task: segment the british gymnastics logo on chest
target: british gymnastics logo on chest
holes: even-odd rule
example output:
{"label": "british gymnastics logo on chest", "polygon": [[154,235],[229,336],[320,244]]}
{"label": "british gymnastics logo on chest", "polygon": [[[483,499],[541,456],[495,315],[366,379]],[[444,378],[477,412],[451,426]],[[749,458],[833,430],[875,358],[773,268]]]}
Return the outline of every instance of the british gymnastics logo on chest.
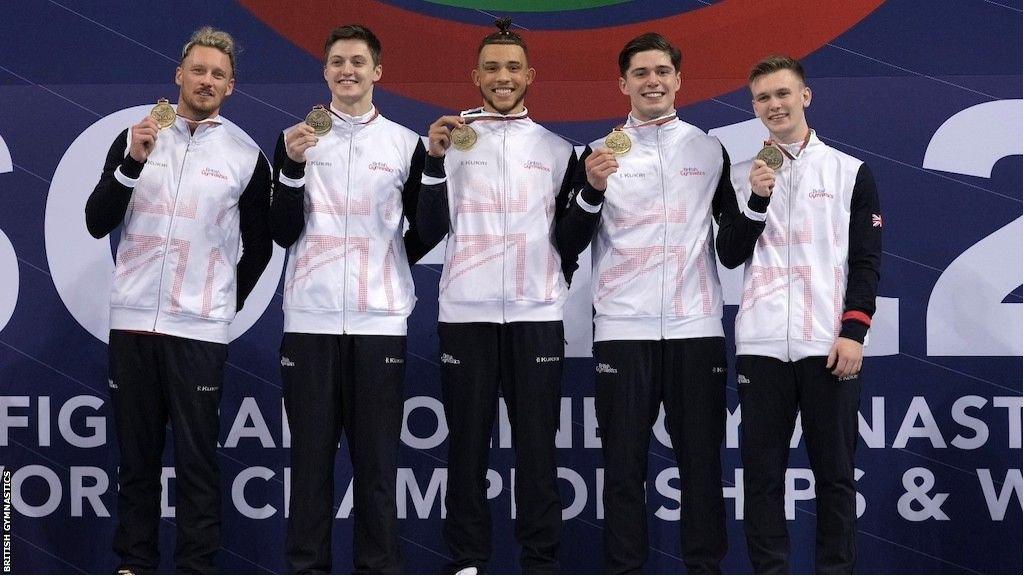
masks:
{"label": "british gymnastics logo on chest", "polygon": [[825,198],[832,199],[834,198],[833,194],[828,192],[823,189],[819,189],[815,188],[809,192],[808,197],[812,199],[819,198]]}
{"label": "british gymnastics logo on chest", "polygon": [[523,168],[526,170],[538,170],[550,173],[551,169],[547,166],[538,161],[531,160],[524,163]]}
{"label": "british gymnastics logo on chest", "polygon": [[228,177],[218,170],[213,168],[206,167],[201,171],[201,175],[205,177],[211,177],[227,181]]}
{"label": "british gymnastics logo on chest", "polygon": [[680,176],[705,176],[706,172],[697,167],[685,167],[680,170]]}
{"label": "british gymnastics logo on chest", "polygon": [[397,170],[394,168],[383,162],[376,161],[369,164],[368,169],[371,171],[381,171],[389,173],[395,173]]}

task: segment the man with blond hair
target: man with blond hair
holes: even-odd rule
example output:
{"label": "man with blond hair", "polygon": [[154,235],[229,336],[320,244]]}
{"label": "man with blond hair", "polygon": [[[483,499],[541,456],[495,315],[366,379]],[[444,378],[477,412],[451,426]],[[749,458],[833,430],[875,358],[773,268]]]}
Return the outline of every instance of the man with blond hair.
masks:
{"label": "man with blond hair", "polygon": [[86,205],[87,228],[98,239],[121,227],[110,300],[109,384],[121,457],[118,479],[118,523],[112,547],[120,558],[118,573],[147,573],[159,570],[158,536],[161,500],[161,461],[168,419],[174,434],[177,542],[175,552],[176,572],[213,573],[220,540],[220,482],[217,455],[222,374],[227,355],[228,326],[254,287],[271,256],[272,246],[267,220],[270,196],[270,168],[261,151],[241,130],[218,114],[235,85],[235,46],[230,34],[207,27],[198,30],[184,46],[174,80],[181,89],[176,107],[164,102],[153,113],[120,134],[109,150],[101,177]]}

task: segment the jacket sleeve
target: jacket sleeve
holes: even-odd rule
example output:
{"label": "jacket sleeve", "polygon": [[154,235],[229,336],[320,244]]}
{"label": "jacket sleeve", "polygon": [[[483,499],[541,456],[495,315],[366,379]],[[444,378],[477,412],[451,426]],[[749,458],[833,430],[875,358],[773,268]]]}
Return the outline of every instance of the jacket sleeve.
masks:
{"label": "jacket sleeve", "polygon": [[87,201],[85,209],[87,230],[95,238],[102,238],[117,228],[123,220],[135,186],[145,163],[136,161],[127,154],[128,146],[129,128],[119,134],[109,149],[99,181]]}
{"label": "jacket sleeve", "polygon": [[274,242],[287,249],[298,239],[302,232],[305,223],[304,200],[305,194],[304,163],[296,163],[287,156],[283,132],[275,148],[273,169],[272,192],[269,214],[269,228]]}
{"label": "jacket sleeve", "polygon": [[239,198],[239,212],[242,255],[237,265],[237,310],[241,310],[246,299],[255,286],[271,258],[273,247],[269,223],[269,217],[271,198],[271,169],[265,156],[260,152],[252,175],[247,186]]}
{"label": "jacket sleeve", "polygon": [[716,243],[716,249],[720,262],[727,268],[732,269],[741,265],[752,255],[758,238],[764,229],[770,197],[764,197],[751,193],[746,210],[740,211],[737,196],[731,180],[731,172],[730,159],[723,145],[722,149],[723,161],[722,173],[712,201],[712,214],[719,227]]}
{"label": "jacket sleeve", "polygon": [[[419,198],[421,184],[426,156],[426,148],[419,138],[411,160],[409,175],[403,187],[402,197],[404,214],[409,224],[409,229],[405,232],[404,241],[407,256],[410,265],[414,264],[424,257],[439,241],[440,237],[431,243],[424,240],[420,230],[420,224],[418,220]],[[447,215],[447,207],[444,211]]]}
{"label": "jacket sleeve", "polygon": [[872,173],[866,164],[862,164],[858,172],[852,193],[849,229],[848,276],[840,336],[863,343],[876,307],[876,297],[880,274],[882,246],[882,217],[877,189]]}
{"label": "jacket sleeve", "polygon": [[423,171],[418,195],[416,219],[417,229],[421,244],[434,247],[449,231],[450,225],[447,182],[444,161],[444,157],[434,157],[427,154],[425,158]]}
{"label": "jacket sleeve", "polygon": [[[578,164],[577,155],[574,148],[565,170],[562,182],[555,200],[554,231],[552,241],[559,254],[562,265],[563,274],[567,282],[571,282],[572,274],[578,266],[575,262],[578,258],[578,253],[571,253],[571,246],[564,246],[558,240],[564,224],[568,223],[566,219],[568,212],[569,200],[572,196],[573,184],[575,180],[575,174]],[[563,252],[563,248],[569,248],[570,252]]]}
{"label": "jacket sleeve", "polygon": [[588,146],[576,162],[568,192],[562,204],[563,216],[556,222],[556,245],[560,255],[565,278],[569,283],[578,265],[579,256],[591,241],[597,229],[600,220],[605,191],[595,189],[587,182],[585,162],[593,150]]}
{"label": "jacket sleeve", "polygon": [[557,230],[557,223],[563,219],[567,212],[568,201],[571,195],[578,161],[574,148],[570,157],[556,198],[555,207],[555,221]]}

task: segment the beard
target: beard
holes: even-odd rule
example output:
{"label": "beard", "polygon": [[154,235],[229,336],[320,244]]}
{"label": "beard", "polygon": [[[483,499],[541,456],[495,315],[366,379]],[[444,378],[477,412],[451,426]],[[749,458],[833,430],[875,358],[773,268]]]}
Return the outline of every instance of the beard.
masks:
{"label": "beard", "polygon": [[224,98],[217,98],[215,90],[214,96],[204,101],[199,100],[195,93],[182,94],[179,103],[179,108],[183,103],[186,109],[182,111],[192,116],[191,120],[202,120],[210,117],[218,113]]}

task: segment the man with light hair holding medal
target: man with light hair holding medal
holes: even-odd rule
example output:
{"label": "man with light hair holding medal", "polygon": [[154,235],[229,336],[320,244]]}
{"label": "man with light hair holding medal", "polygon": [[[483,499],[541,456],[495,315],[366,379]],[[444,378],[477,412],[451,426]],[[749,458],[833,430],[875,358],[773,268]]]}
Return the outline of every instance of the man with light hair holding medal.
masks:
{"label": "man with light hair holding medal", "polygon": [[733,181],[740,199],[771,198],[763,213],[767,223],[759,241],[744,254],[744,293],[736,320],[737,378],[742,413],[741,451],[744,467],[744,524],[749,555],[756,573],[788,573],[790,568],[784,494],[789,444],[799,412],[816,491],[816,573],[853,573],[856,559],[854,454],[858,439],[858,414],[863,343],[871,324],[880,274],[882,218],[874,179],[866,163],[824,144],[809,127],[804,113],[812,98],[801,63],[786,56],[771,56],[754,65],[749,76],[753,110],[772,136],[757,157],[734,166]]}
{"label": "man with light hair holding medal", "polygon": [[112,547],[120,559],[118,573],[153,573],[159,568],[158,536],[161,494],[161,461],[168,419],[174,435],[177,542],[175,552],[175,570],[184,573],[215,573],[215,557],[220,545],[220,480],[217,460],[218,410],[230,323],[257,282],[273,252],[267,219],[270,200],[270,167],[258,147],[234,125],[219,115],[221,105],[235,88],[235,41],[227,33],[206,27],[196,31],[185,46],[174,78],[181,90],[176,108],[163,98],[148,117],[120,134],[111,146],[100,179],[86,205],[87,229],[97,239],[122,226],[111,294],[109,352],[109,384],[121,457],[118,475],[118,523]]}
{"label": "man with light hair holding medal", "polygon": [[481,92],[484,106],[453,116],[443,116],[429,127],[429,146],[420,196],[420,228],[428,243],[448,233],[444,270],[440,281],[439,324],[441,376],[449,440],[448,475],[444,534],[453,558],[449,568],[459,573],[474,574],[485,570],[491,555],[491,519],[486,495],[489,446],[500,390],[507,404],[515,451],[515,535],[522,548],[519,564],[525,573],[557,572],[561,524],[561,503],[557,487],[554,437],[558,424],[564,344],[562,318],[568,290],[552,235],[564,209],[575,158],[572,145],[530,120],[523,99],[536,74],[529,66],[525,41],[510,29],[511,19],[497,21],[498,31],[482,39],[472,77]]}
{"label": "man with light hair holding medal", "polygon": [[625,123],[584,150],[564,224],[557,239],[563,254],[578,254],[593,237],[594,358],[596,365],[596,409],[605,463],[604,490],[604,569],[609,573],[643,572],[648,550],[645,486],[651,430],[664,403],[667,429],[677,458],[681,487],[681,547],[683,560],[689,573],[717,573],[727,550],[720,453],[725,430],[726,347],[722,322],[723,299],[716,268],[712,221],[718,222],[717,252],[724,264],[736,267],[763,228],[761,213],[768,199],[754,196],[741,213],[731,181],[729,156],[717,139],[678,119],[673,103],[680,86],[681,51],[657,33],[646,33],[628,42],[619,54],[620,88],[632,106]]}
{"label": "man with light hair holding medal", "polygon": [[335,28],[325,41],[323,75],[332,96],[329,106],[316,106],[304,121],[284,131],[277,144],[274,165],[275,192],[271,209],[271,226],[275,242],[289,250],[284,287],[284,332],[280,360],[286,410],[291,434],[291,494],[285,546],[289,571],[297,573],[332,573],[331,530],[334,518],[334,463],[338,443],[344,429],[352,460],[354,491],[354,568],[357,573],[401,573],[403,566],[398,534],[396,495],[397,462],[403,415],[407,322],[416,300],[410,266],[430,250],[417,232],[416,208],[425,147],[416,133],[383,117],[372,102],[374,84],[382,77],[381,42],[367,27],[352,24]]}

